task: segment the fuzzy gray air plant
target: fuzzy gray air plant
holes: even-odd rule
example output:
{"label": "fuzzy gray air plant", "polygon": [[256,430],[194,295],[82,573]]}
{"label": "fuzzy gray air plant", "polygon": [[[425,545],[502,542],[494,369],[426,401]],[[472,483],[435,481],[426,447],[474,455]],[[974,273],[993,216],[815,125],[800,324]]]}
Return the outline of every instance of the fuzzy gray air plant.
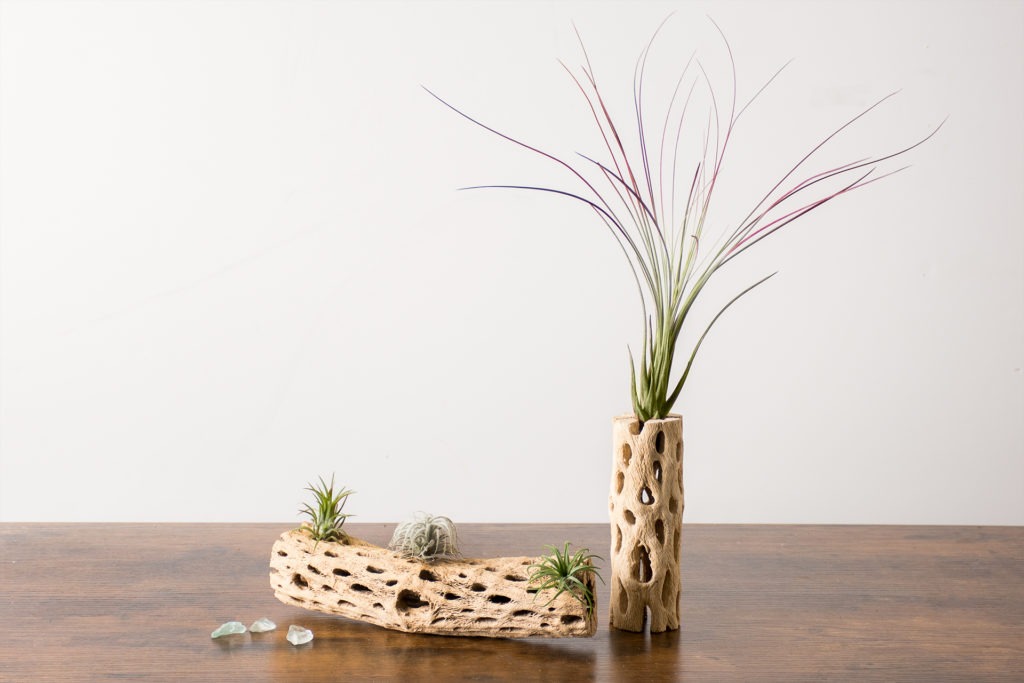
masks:
{"label": "fuzzy gray air plant", "polygon": [[426,513],[417,513],[412,521],[404,522],[398,525],[389,544],[390,549],[404,556],[428,561],[453,558],[459,555],[457,534],[455,525],[449,517],[431,515]]}

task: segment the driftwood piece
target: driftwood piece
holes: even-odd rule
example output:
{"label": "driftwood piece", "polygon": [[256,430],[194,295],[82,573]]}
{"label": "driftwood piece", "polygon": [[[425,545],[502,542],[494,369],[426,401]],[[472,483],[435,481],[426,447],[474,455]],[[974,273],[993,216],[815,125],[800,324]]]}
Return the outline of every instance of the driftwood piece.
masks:
{"label": "driftwood piece", "polygon": [[634,414],[615,418],[613,425],[613,464],[609,504],[612,536],[609,625],[620,630],[643,632],[648,609],[650,614],[650,631],[654,633],[679,629],[680,563],[680,545],[684,504],[682,474],[682,418],[676,415],[646,421],[642,426]]}
{"label": "driftwood piece", "polygon": [[[566,592],[551,601],[554,591],[536,592],[529,580],[529,566],[539,558],[525,557],[449,560],[426,563],[405,557],[350,536],[339,542],[314,542],[306,531],[299,529],[284,533],[273,545],[270,563],[270,582],[276,597],[284,603],[331,614],[335,614],[399,631],[448,635],[514,638],[525,637],[590,637],[596,632],[596,617],[578,600]],[[593,575],[588,573],[585,579],[593,592]]]}

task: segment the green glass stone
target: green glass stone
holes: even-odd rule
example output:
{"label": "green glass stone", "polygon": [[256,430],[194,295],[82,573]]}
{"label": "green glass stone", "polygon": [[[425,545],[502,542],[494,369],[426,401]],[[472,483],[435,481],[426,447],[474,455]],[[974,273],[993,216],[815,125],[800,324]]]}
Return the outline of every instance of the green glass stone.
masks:
{"label": "green glass stone", "polygon": [[231,621],[223,624],[211,633],[211,638],[217,638],[228,635],[241,634],[246,632],[246,628],[241,622],[235,621]]}
{"label": "green glass stone", "polygon": [[290,625],[288,633],[286,637],[288,641],[297,646],[307,643],[313,640],[313,632],[298,625]]}
{"label": "green glass stone", "polygon": [[269,618],[263,617],[254,622],[249,628],[249,631],[253,633],[258,633],[270,631],[276,629],[276,624],[271,620]]}

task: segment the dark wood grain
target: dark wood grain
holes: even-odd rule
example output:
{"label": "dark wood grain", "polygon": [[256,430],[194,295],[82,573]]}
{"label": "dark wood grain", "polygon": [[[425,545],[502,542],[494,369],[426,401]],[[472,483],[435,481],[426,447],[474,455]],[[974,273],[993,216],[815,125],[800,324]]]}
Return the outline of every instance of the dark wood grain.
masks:
{"label": "dark wood grain", "polygon": [[[5,682],[123,680],[211,681],[444,680],[920,680],[1024,680],[1024,527],[686,526],[684,531],[682,630],[654,636],[607,631],[607,586],[599,590],[600,627],[594,639],[505,641],[405,634],[283,605],[273,597],[266,574],[271,544],[289,525],[183,525],[0,524],[0,679]],[[468,556],[537,554],[544,544],[572,540],[607,556],[607,528],[603,525],[464,525],[459,530]],[[264,615],[279,623],[278,631],[211,640],[208,633],[228,619],[249,623]],[[350,531],[374,543],[387,542],[391,525],[353,524]],[[291,622],[314,629],[313,643],[296,649],[283,639]]]}

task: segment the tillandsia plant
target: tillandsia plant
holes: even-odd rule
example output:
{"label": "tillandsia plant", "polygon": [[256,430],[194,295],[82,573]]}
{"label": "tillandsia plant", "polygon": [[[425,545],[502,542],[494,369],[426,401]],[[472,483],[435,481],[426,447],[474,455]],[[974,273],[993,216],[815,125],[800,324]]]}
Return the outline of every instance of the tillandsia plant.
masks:
{"label": "tillandsia plant", "polygon": [[557,591],[545,605],[553,601],[566,591],[588,608],[588,612],[592,614],[595,608],[595,598],[592,590],[587,584],[585,578],[588,573],[602,580],[592,559],[603,559],[590,553],[588,548],[584,548],[570,554],[570,543],[566,542],[562,551],[553,545],[544,546],[550,550],[549,554],[540,557],[538,562],[529,566],[530,572],[531,591],[541,591],[552,589]]}
{"label": "tillandsia plant", "polygon": [[342,512],[348,497],[354,492],[343,487],[336,492],[333,475],[329,485],[320,476],[318,485],[311,484],[305,488],[312,493],[314,499],[313,504],[304,503],[298,512],[309,517],[309,521],[304,528],[308,529],[312,538],[316,541],[339,541],[347,535],[342,528],[345,521],[351,515]]}
{"label": "tillandsia plant", "polygon": [[412,521],[404,522],[398,525],[389,544],[389,549],[408,557],[429,561],[453,558],[459,556],[457,531],[454,523],[448,517],[431,515],[426,513],[417,513]]}
{"label": "tillandsia plant", "polygon": [[[581,37],[583,64],[577,73],[562,64],[580,92],[603,142],[602,161],[595,155],[580,154],[571,162],[491,128],[427,90],[432,96],[474,124],[559,165],[580,185],[574,190],[532,185],[488,185],[462,189],[501,188],[541,191],[568,197],[587,206],[615,237],[632,269],[643,307],[643,345],[638,367],[630,351],[631,395],[634,412],[641,421],[668,416],[686,381],[697,353],[712,326],[734,302],[773,276],[774,272],[742,290],[720,309],[698,338],[678,379],[672,382],[673,361],[685,320],[713,275],[744,252],[792,222],[828,202],[904,169],[880,172],[880,165],[917,147],[938,132],[938,127],[917,143],[889,153],[813,170],[806,170],[826,144],[892,96],[888,94],[841,125],[805,153],[768,191],[737,224],[723,229],[716,240],[706,239],[707,218],[736,126],[747,109],[783,70],[779,69],[743,106],[738,107],[736,69],[731,48],[720,28],[715,24],[727,51],[732,72],[731,98],[722,104],[702,64],[691,56],[680,76],[657,127],[652,130],[644,111],[644,82],[647,59],[661,26],[636,61],[633,82],[633,120],[620,125],[609,112]],[[709,102],[706,126],[690,127],[687,113],[698,87]],[[695,151],[689,164],[679,147],[684,141]]]}

